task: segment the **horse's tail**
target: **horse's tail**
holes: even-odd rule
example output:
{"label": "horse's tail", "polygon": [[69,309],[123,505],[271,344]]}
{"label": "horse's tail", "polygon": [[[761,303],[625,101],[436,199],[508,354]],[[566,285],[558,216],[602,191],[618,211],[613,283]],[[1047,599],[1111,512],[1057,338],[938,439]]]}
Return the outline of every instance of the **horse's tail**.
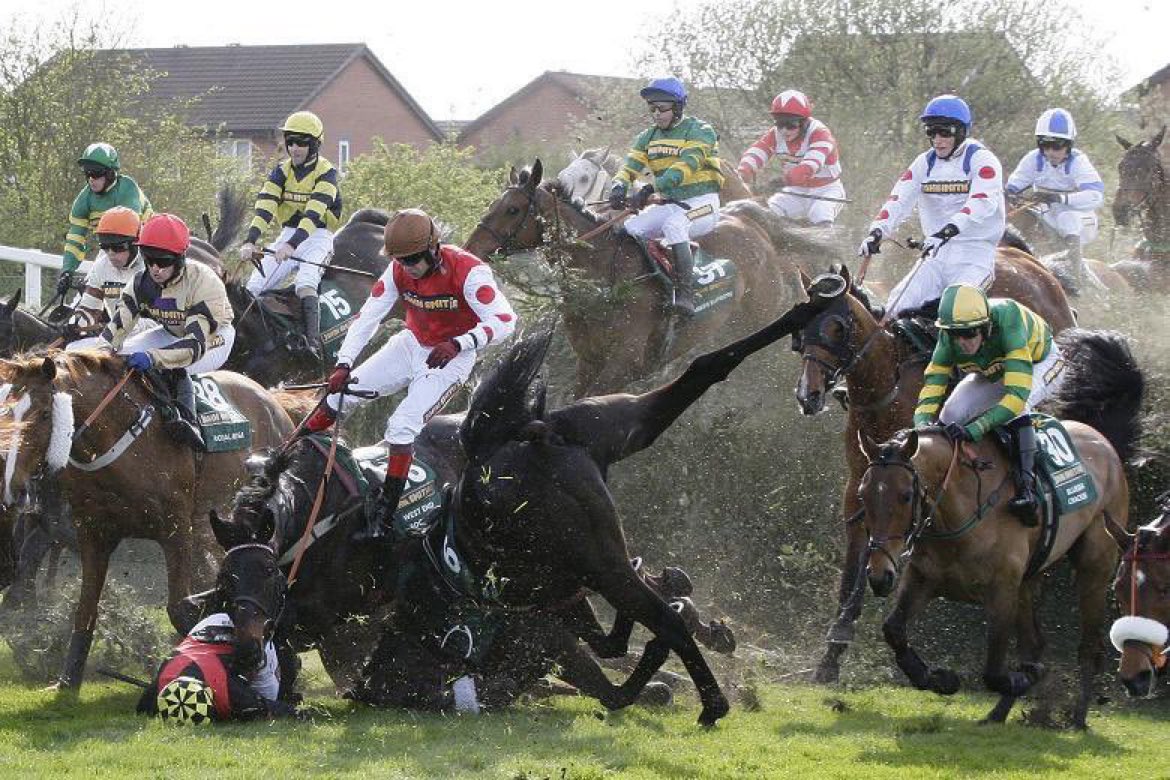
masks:
{"label": "horse's tail", "polygon": [[1133,355],[1126,336],[1114,331],[1096,331],[1072,328],[1062,332],[1057,339],[1067,364],[1063,381],[1053,400],[1053,411],[1059,418],[1079,421],[1092,427],[1104,435],[1124,462],[1134,453],[1141,435],[1140,411],[1145,393],[1145,378]]}
{"label": "horse's tail", "polygon": [[1007,224],[999,243],[1000,246],[1014,248],[1024,252],[1035,257],[1033,249],[1024,237],[1020,230],[1013,225]]}
{"label": "horse's tail", "polygon": [[233,241],[242,227],[248,212],[248,203],[244,192],[238,188],[224,185],[217,194],[217,204],[219,212],[219,223],[210,239],[211,244],[221,255]]}
{"label": "horse's tail", "polygon": [[469,409],[460,429],[460,435],[470,466],[485,463],[499,447],[513,438],[526,425],[538,419],[543,412],[543,383],[534,383],[545,358],[554,329],[550,322],[539,325],[512,346],[499,362],[495,364],[474,392]]}

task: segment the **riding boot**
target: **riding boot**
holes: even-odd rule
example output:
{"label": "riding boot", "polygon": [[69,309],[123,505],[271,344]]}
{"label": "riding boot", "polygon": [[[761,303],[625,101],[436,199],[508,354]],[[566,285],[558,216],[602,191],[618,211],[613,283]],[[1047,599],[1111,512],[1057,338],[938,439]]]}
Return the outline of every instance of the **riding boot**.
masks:
{"label": "riding boot", "polygon": [[684,317],[693,316],[695,312],[693,286],[693,277],[694,261],[689,242],[685,241],[671,246],[674,260],[675,291],[674,308],[675,313]]}
{"label": "riding boot", "polygon": [[303,333],[305,341],[304,350],[317,360],[321,360],[320,319],[319,299],[317,295],[310,295],[300,298],[303,323]]}
{"label": "riding boot", "polygon": [[1008,428],[1011,433],[1015,460],[1015,478],[1017,491],[1016,495],[1009,503],[1009,508],[1018,515],[1023,525],[1031,527],[1038,524],[1037,513],[1038,506],[1035,491],[1034,466],[1037,445],[1035,434],[1030,415],[1024,414],[1008,422]]}
{"label": "riding boot", "polygon": [[186,444],[196,451],[206,451],[206,446],[197,423],[193,384],[189,374],[183,369],[169,370],[170,379],[173,384],[175,408],[179,413],[164,421],[164,430],[182,444]]}
{"label": "riding boot", "polygon": [[1064,238],[1069,275],[1073,286],[1072,294],[1076,295],[1083,289],[1084,281],[1084,264],[1080,236],[1069,236]]}
{"label": "riding boot", "polygon": [[380,494],[373,507],[366,511],[366,526],[354,533],[350,538],[356,542],[378,541],[393,538],[391,534],[394,515],[406,484],[413,455],[413,445],[392,444],[390,450],[385,480]]}

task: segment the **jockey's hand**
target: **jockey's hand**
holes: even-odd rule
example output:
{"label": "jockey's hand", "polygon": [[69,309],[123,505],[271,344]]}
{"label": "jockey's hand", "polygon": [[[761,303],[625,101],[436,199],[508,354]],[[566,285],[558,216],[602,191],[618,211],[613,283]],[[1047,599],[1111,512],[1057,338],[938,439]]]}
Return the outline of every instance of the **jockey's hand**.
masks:
{"label": "jockey's hand", "polygon": [[257,252],[256,245],[245,241],[239,248],[239,255],[241,259],[250,264],[254,263]]}
{"label": "jockey's hand", "polygon": [[461,350],[460,345],[453,339],[449,339],[440,343],[433,348],[427,358],[426,365],[432,369],[439,369],[445,367],[452,359],[456,357]]}
{"label": "jockey's hand", "polygon": [[57,280],[56,289],[56,295],[63,297],[71,291],[73,285],[74,277],[73,272],[63,271]]}
{"label": "jockey's hand", "polygon": [[351,371],[351,367],[347,364],[341,363],[336,366],[330,375],[327,381],[327,389],[330,394],[339,393],[347,385]]}
{"label": "jockey's hand", "polygon": [[947,438],[952,442],[957,444],[966,441],[973,441],[973,438],[964,425],[956,422],[945,424],[943,431]]}
{"label": "jockey's hand", "polygon": [[925,260],[937,254],[938,250],[952,238],[959,234],[959,229],[951,223],[947,223],[939,231],[923,240],[921,246],[921,258]]}
{"label": "jockey's hand", "polygon": [[61,328],[61,337],[64,343],[68,344],[77,340],[82,337],[81,330],[82,324],[76,321],[69,321]]}
{"label": "jockey's hand", "polygon": [[296,249],[287,242],[279,245],[272,254],[277,262],[282,262],[293,256]]}
{"label": "jockey's hand", "polygon": [[630,200],[630,207],[636,211],[640,210],[646,206],[655,192],[653,184],[645,184],[638,190]]}
{"label": "jockey's hand", "polygon": [[736,170],[745,184],[750,184],[754,183],[755,173],[753,169],[742,167]]}
{"label": "jockey's hand", "polygon": [[1063,204],[1067,202],[1066,194],[1044,190],[1034,190],[1032,194],[1032,199],[1036,202],[1050,205],[1059,204]]}
{"label": "jockey's hand", "polygon": [[126,361],[129,368],[143,372],[147,371],[153,367],[153,361],[149,354],[145,352],[139,351],[131,354]]}
{"label": "jockey's hand", "polygon": [[873,228],[858,248],[858,255],[862,257],[868,257],[880,253],[880,245],[883,238],[883,234],[880,228]]}
{"label": "jockey's hand", "polygon": [[614,186],[611,191],[609,196],[608,203],[609,207],[614,210],[623,210],[626,206],[626,188],[619,184]]}

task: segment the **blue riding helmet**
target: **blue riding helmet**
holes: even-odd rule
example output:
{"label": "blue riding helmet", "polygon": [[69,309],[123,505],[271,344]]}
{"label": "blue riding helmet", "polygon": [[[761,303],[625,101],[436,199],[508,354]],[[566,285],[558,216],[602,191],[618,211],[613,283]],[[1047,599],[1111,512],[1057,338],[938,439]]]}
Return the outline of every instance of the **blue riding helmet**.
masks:
{"label": "blue riding helmet", "polygon": [[946,94],[935,97],[929,101],[920,117],[921,121],[926,124],[941,123],[949,120],[962,124],[965,129],[969,129],[972,121],[971,111],[967,103],[956,95]]}
{"label": "blue riding helmet", "polygon": [[640,90],[640,96],[648,102],[673,102],[680,106],[685,105],[687,100],[686,88],[679,79],[672,77],[653,79],[647,86]]}

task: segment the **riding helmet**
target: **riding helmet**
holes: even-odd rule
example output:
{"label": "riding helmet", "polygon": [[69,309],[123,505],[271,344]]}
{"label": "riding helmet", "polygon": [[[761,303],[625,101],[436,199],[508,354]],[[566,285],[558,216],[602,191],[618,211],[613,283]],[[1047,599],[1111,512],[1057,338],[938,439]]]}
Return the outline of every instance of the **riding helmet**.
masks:
{"label": "riding helmet", "polygon": [[384,237],[385,255],[394,258],[405,257],[429,250],[433,255],[438,246],[440,234],[438,227],[430,216],[420,209],[410,208],[395,212],[390,218],[385,226]]}
{"label": "riding helmet", "polygon": [[161,213],[153,216],[143,225],[138,242],[143,251],[144,258],[157,258],[170,255],[176,267],[180,269],[184,267],[184,255],[190,244],[190,231],[182,219],[172,214]]}
{"label": "riding helmet", "polygon": [[936,326],[942,330],[963,329],[984,326],[990,322],[989,304],[985,293],[980,287],[963,284],[952,284],[945,289],[940,300]]}

